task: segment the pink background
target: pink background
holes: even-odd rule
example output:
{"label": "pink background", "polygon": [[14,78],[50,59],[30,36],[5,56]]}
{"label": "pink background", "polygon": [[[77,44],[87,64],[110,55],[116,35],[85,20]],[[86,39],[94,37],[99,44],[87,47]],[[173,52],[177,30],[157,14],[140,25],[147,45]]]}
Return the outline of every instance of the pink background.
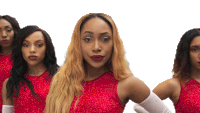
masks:
{"label": "pink background", "polygon": [[[0,15],[10,15],[16,18],[22,28],[28,25],[37,25],[48,33],[51,37],[55,47],[58,64],[63,63],[65,50],[66,51],[71,40],[71,36],[77,21],[84,15],[90,13],[102,13],[110,15],[116,23],[121,38],[127,52],[127,57],[134,75],[142,80],[153,90],[154,87],[161,82],[171,78],[171,72],[173,67],[176,50],[181,37],[187,30],[194,28],[199,28],[200,20],[199,2],[195,1],[189,3],[187,2],[172,0],[162,1],[158,0],[154,1],[131,1],[112,2],[108,0],[94,1],[74,1],[66,2],[66,0],[58,0],[54,1],[46,0],[35,0],[33,1],[23,0],[19,3],[17,0],[13,1],[1,0]],[[129,101],[126,106],[124,113],[134,112],[133,107],[134,102]],[[175,111],[172,102],[168,99],[164,100],[164,101],[174,113]]]}

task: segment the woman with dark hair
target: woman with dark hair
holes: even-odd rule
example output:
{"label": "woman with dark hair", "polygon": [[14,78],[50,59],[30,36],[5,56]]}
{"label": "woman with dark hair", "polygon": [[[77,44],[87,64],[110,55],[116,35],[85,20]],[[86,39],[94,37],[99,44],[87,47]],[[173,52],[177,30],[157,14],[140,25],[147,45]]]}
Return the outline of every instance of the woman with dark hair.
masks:
{"label": "woman with dark hair", "polygon": [[[182,36],[182,37],[177,47],[174,63],[173,69],[172,72],[174,73],[173,78],[167,80],[159,84],[154,88],[153,92],[156,94],[163,100],[169,97],[173,103],[175,107],[176,113],[200,113],[200,29],[192,29],[188,31]],[[136,104],[134,109],[138,112],[148,113],[142,107]]]}
{"label": "woman with dark hair", "polygon": [[[14,42],[13,55],[12,54],[13,62],[13,66],[11,72],[11,77],[8,79],[6,79],[3,85],[2,96],[3,94],[3,105],[4,103],[3,109],[4,111],[4,105],[5,107],[5,113],[9,111],[6,110],[13,110],[11,111],[15,110],[15,113],[40,113],[44,110],[46,97],[48,93],[51,79],[53,75],[57,72],[58,66],[56,60],[56,58],[53,44],[50,37],[47,32],[43,30],[36,26],[27,26],[21,30],[17,36],[18,39]],[[8,107],[11,105],[12,109]],[[12,106],[13,105],[14,105],[14,109],[13,108]],[[10,105],[9,106],[7,107],[6,105]]]}
{"label": "woman with dark hair", "polygon": [[133,76],[124,57],[124,50],[122,41],[119,36],[116,25],[110,16],[102,13],[95,13],[93,14],[88,14],[82,17],[77,23],[73,32],[70,45],[69,46],[66,60],[63,66],[53,78],[49,92],[46,102],[46,113],[102,113],[122,113],[127,102],[131,100],[138,103],[142,102],[142,104],[149,112],[154,113],[169,112],[167,108],[163,103],[154,93],[150,92],[150,89],[140,80]]}
{"label": "woman with dark hair", "polygon": [[[8,15],[3,15],[5,16],[0,16],[0,91],[2,90],[2,86],[5,79],[9,77],[10,77],[10,71],[12,67],[12,59],[10,58],[12,54],[13,42],[13,41],[16,37],[16,36],[20,29],[19,25],[16,19]],[[3,103],[2,98],[2,93],[0,93],[0,113],[2,112],[2,107]]]}

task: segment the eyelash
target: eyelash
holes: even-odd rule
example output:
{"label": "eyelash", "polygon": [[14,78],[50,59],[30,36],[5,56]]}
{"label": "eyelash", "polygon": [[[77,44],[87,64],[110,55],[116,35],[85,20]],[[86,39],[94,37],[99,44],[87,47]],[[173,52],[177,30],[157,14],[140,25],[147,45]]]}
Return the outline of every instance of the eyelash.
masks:
{"label": "eyelash", "polygon": [[[100,40],[104,42],[107,42],[111,39],[108,37],[104,37],[100,39]],[[92,40],[89,36],[89,38],[87,37],[83,39],[85,42],[88,42]]]}
{"label": "eyelash", "polygon": [[[42,44],[39,44],[35,46],[39,47],[42,47],[44,45]],[[23,44],[24,47],[28,47],[28,45],[27,44]]]}
{"label": "eyelash", "polygon": [[[12,31],[14,29],[7,29],[6,32],[8,32],[8,33]],[[3,31],[1,30],[0,30],[1,33]]]}
{"label": "eyelash", "polygon": [[192,48],[191,51],[195,51],[194,52],[198,51],[198,48]]}
{"label": "eyelash", "polygon": [[13,29],[9,29],[5,31],[10,32],[13,31],[11,30]]}
{"label": "eyelash", "polygon": [[103,37],[102,41],[105,42],[107,42],[111,39],[108,37]]}
{"label": "eyelash", "polygon": [[87,38],[87,37],[83,39],[85,42],[89,42],[91,39],[92,38]]}

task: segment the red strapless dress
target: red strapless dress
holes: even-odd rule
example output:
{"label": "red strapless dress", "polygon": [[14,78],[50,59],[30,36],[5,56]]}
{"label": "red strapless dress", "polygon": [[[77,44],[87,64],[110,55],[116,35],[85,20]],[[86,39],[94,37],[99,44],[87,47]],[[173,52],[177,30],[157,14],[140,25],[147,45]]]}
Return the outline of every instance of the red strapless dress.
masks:
{"label": "red strapless dress", "polygon": [[175,106],[176,112],[177,113],[200,113],[200,83],[194,79],[191,79],[190,81],[185,84],[181,83],[181,90],[180,94],[179,99]]}
{"label": "red strapless dress", "polygon": [[20,87],[19,94],[16,98],[15,96],[15,92],[13,95],[13,101],[14,105],[15,113],[42,113],[45,107],[46,101],[46,97],[48,94],[50,83],[50,81],[47,77],[49,73],[48,71],[45,71],[42,75],[38,76],[25,75],[28,80],[32,83],[34,87],[34,91],[38,96],[38,98],[34,97],[31,91],[27,85],[23,86],[21,83]]}
{"label": "red strapless dress", "polygon": [[10,58],[12,54],[8,55],[7,56],[3,55],[0,54],[0,113],[2,113],[2,107],[3,103],[2,96],[2,91],[1,93],[2,89],[3,83],[5,80],[5,79],[10,77],[10,71],[13,65],[12,64],[12,60],[10,60]]}
{"label": "red strapless dress", "polygon": [[87,81],[83,83],[84,92],[83,93],[80,97],[79,101],[76,106],[76,109],[75,106],[75,102],[77,99],[77,97],[75,97],[73,101],[70,109],[70,113],[122,113],[124,109],[125,106],[122,105],[118,96],[117,91],[117,86],[118,82],[114,77],[112,72],[110,71],[105,73],[96,79],[91,81]]}

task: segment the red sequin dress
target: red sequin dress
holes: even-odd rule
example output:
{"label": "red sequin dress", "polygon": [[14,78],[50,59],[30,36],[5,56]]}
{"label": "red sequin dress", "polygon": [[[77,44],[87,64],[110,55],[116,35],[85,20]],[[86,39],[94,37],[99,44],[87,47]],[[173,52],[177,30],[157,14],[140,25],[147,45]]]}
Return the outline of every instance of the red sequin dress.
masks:
{"label": "red sequin dress", "polygon": [[91,81],[87,81],[83,83],[84,92],[83,93],[80,97],[79,101],[76,106],[76,109],[75,106],[75,102],[77,99],[77,97],[75,97],[73,101],[70,109],[70,113],[122,113],[124,109],[125,106],[122,105],[118,96],[117,91],[117,86],[118,82],[114,77],[112,72],[110,71],[105,73],[96,79]]}
{"label": "red sequin dress", "polygon": [[49,73],[50,72],[46,71],[44,73],[39,76],[37,76],[25,75],[28,80],[30,80],[34,87],[34,91],[38,96],[38,98],[34,97],[31,91],[27,85],[23,86],[21,83],[20,87],[19,94],[16,98],[15,95],[16,91],[13,95],[13,101],[15,113],[43,113],[45,106],[46,102],[46,97],[48,94],[50,83],[50,81],[47,77]]}
{"label": "red sequin dress", "polygon": [[10,58],[12,54],[8,55],[4,56],[6,55],[1,55],[0,53],[0,113],[2,113],[2,107],[3,103],[2,96],[2,91],[1,93],[2,89],[3,83],[4,82],[6,78],[10,77],[10,71],[13,65],[12,64],[12,60],[10,60]]}
{"label": "red sequin dress", "polygon": [[181,85],[181,90],[180,94],[179,99],[175,106],[176,112],[177,113],[200,113],[200,83],[194,79],[192,79],[188,82],[184,84],[182,82]]}

